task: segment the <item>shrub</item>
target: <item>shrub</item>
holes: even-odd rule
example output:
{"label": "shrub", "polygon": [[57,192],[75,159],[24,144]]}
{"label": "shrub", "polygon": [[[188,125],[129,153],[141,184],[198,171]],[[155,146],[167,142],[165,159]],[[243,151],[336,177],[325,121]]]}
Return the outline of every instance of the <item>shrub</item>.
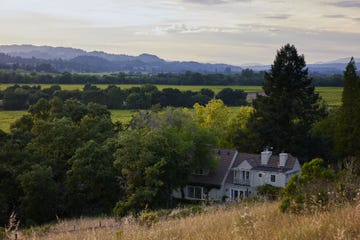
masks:
{"label": "shrub", "polygon": [[127,202],[126,202],[121,201],[117,202],[113,210],[113,213],[116,219],[118,219],[127,215],[130,209],[130,208]]}
{"label": "shrub", "polygon": [[258,195],[263,197],[267,199],[268,200],[277,200],[280,195],[281,189],[283,188],[278,187],[268,184],[264,185],[257,188],[257,191]]}
{"label": "shrub", "polygon": [[295,174],[289,181],[283,192],[283,195],[281,203],[279,207],[282,212],[291,212],[295,213],[308,212],[314,212],[318,210],[325,210],[331,205],[336,198],[336,194],[333,194],[337,188],[336,184],[337,174],[332,169],[323,167],[323,159],[317,158],[309,162],[304,164],[301,169],[301,175]]}
{"label": "shrub", "polygon": [[181,209],[173,214],[170,215],[170,217],[177,218],[182,218],[190,216],[199,214],[203,212],[203,208],[199,205],[191,205],[182,209]]}
{"label": "shrub", "polygon": [[139,218],[140,223],[141,225],[145,225],[149,227],[158,222],[159,221],[159,217],[156,212],[151,211],[149,212],[142,212]]}

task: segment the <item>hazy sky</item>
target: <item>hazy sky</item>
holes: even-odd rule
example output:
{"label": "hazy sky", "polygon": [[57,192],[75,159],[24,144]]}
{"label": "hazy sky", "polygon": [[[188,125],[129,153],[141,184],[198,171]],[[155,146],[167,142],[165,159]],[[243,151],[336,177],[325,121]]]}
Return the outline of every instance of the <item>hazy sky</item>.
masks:
{"label": "hazy sky", "polygon": [[135,55],[145,52],[155,54],[168,60],[192,60],[204,62],[221,62],[233,64],[256,63],[271,64],[278,48],[287,43],[293,43],[303,55],[308,63],[360,55],[360,1],[316,0],[129,0],[0,0],[0,44],[27,44],[61,46]]}

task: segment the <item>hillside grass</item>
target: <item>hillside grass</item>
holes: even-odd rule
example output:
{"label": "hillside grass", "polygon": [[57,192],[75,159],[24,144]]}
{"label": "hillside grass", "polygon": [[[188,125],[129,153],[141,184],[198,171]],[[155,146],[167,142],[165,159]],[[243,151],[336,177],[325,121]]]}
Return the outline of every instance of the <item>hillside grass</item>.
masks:
{"label": "hillside grass", "polygon": [[132,218],[126,218],[119,222],[111,218],[87,218],[65,221],[59,221],[58,223],[20,233],[20,239],[47,239],[54,240],[61,239],[66,240],[89,239],[146,240],[157,239],[201,240],[249,239],[256,239],[260,240],[277,239],[305,240],[309,239],[360,239],[360,202],[354,205],[348,205],[341,208],[336,208],[329,212],[320,212],[310,215],[298,215],[281,213],[278,208],[278,202],[266,203],[223,205],[208,208],[201,214],[178,219],[162,219],[150,226],[144,224]]}

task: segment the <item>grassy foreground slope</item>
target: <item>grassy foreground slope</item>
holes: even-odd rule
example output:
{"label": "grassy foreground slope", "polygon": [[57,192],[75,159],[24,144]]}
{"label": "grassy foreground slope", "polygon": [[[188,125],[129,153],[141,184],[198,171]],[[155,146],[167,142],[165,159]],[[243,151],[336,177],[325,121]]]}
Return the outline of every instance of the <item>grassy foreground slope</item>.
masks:
{"label": "grassy foreground slope", "polygon": [[[208,209],[205,213],[180,219],[162,220],[150,226],[139,224],[135,219],[125,219],[118,223],[109,218],[87,219],[83,219],[60,222],[50,227],[48,232],[40,236],[38,232],[30,232],[25,237],[22,233],[21,239],[63,239],[67,240],[74,239],[117,239],[121,240],[164,239],[198,240],[207,239],[221,240],[230,239],[290,239],[294,240],[313,239],[360,239],[360,202],[356,205],[349,205],[339,209],[335,209],[330,212],[320,212],[313,215],[303,215],[283,214],[278,209],[278,203],[260,203],[248,205],[242,204],[235,206],[222,206]],[[99,227],[99,222],[102,222],[102,227]]]}

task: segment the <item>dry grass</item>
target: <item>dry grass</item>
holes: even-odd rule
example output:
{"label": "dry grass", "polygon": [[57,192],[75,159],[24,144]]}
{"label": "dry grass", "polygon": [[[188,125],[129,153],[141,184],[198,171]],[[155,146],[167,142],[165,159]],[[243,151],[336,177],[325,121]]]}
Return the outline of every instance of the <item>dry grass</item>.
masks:
{"label": "dry grass", "polygon": [[[40,236],[34,232],[27,236],[20,236],[20,239],[111,239],[131,240],[138,239],[185,239],[207,240],[238,239],[319,239],[360,239],[360,202],[356,205],[348,205],[340,209],[336,209],[329,212],[320,212],[313,215],[296,215],[280,213],[278,209],[278,203],[259,203],[253,205],[223,206],[207,209],[206,213],[181,219],[162,220],[150,227],[142,225],[130,218],[126,219],[119,223],[110,218],[104,219],[84,219],[69,221],[64,221],[52,226],[47,234]],[[99,225],[99,221],[102,221],[102,228],[97,228]],[[74,224],[79,231],[73,231]]]}

